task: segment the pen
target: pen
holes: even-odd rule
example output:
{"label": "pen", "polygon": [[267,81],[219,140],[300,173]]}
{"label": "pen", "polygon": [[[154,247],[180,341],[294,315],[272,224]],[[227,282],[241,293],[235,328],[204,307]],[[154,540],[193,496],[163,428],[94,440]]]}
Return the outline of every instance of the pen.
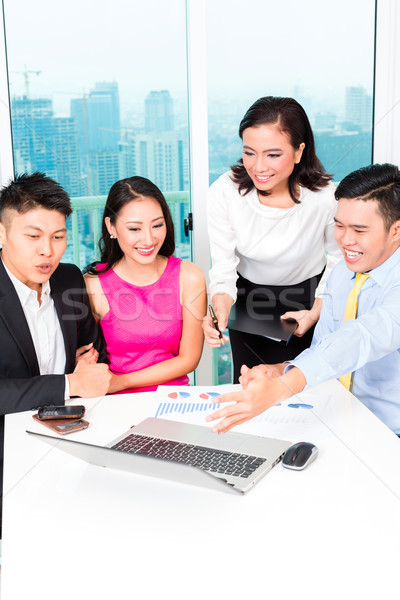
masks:
{"label": "pen", "polygon": [[209,311],[215,328],[218,332],[219,334],[219,338],[221,341],[222,345],[224,345],[224,341],[222,333],[219,328],[218,325],[218,321],[215,314],[213,307],[210,304],[209,307]]}

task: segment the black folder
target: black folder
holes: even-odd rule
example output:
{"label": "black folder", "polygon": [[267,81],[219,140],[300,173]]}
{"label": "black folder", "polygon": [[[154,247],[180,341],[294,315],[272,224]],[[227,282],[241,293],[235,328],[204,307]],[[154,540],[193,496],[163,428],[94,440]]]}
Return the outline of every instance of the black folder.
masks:
{"label": "black folder", "polygon": [[234,304],[231,310],[228,322],[228,328],[247,333],[264,336],[274,340],[288,342],[299,324],[293,319],[287,320],[283,320],[279,317],[288,310],[279,304],[272,308],[269,306],[263,306],[263,302],[257,302],[257,306],[246,307],[244,304]]}

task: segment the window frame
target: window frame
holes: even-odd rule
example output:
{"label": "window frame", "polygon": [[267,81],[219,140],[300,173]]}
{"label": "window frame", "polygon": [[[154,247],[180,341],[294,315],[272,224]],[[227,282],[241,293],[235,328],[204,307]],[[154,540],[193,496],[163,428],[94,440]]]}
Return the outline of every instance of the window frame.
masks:
{"label": "window frame", "polygon": [[[194,215],[193,246],[193,261],[208,275],[210,259],[207,231],[205,200],[208,188],[209,174],[208,151],[207,81],[206,27],[206,0],[186,0],[187,70],[188,92],[191,206]],[[375,65],[373,103],[374,111],[373,144],[373,161],[378,162],[390,162],[400,165],[400,135],[396,135],[400,130],[400,39],[397,33],[400,28],[400,7],[397,0],[376,0],[376,21],[374,45],[375,49]],[[1,0],[0,27],[0,184],[4,185],[14,174],[10,104],[3,0]],[[203,357],[197,371],[196,383],[205,385],[211,381],[212,359],[212,350],[205,346]]]}
{"label": "window frame", "polygon": [[3,185],[13,177],[14,171],[14,165],[12,147],[11,117],[9,87],[7,64],[5,29],[4,16],[4,8],[3,1],[1,1],[0,20],[0,129],[1,133],[0,138],[0,184]]}
{"label": "window frame", "polygon": [[400,165],[400,39],[398,33],[400,29],[400,7],[397,0],[376,0],[375,54],[375,75],[373,100],[374,114],[373,145],[373,161],[379,163],[387,162]]}

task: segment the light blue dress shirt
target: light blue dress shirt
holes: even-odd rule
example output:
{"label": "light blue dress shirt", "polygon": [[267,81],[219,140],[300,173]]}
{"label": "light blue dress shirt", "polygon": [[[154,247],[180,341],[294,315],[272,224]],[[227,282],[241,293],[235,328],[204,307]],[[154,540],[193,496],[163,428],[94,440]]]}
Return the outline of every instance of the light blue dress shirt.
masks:
{"label": "light blue dress shirt", "polygon": [[303,352],[290,364],[299,368],[305,376],[308,385],[313,386],[324,381],[355,371],[352,393],[393,431],[400,435],[400,248],[391,257],[378,267],[369,272],[370,276],[361,289],[358,299],[358,316],[356,320],[344,322],[344,314],[347,298],[354,284],[355,274],[347,268],[344,259],[331,272],[323,298],[323,306],[320,318],[315,330],[311,347]]}

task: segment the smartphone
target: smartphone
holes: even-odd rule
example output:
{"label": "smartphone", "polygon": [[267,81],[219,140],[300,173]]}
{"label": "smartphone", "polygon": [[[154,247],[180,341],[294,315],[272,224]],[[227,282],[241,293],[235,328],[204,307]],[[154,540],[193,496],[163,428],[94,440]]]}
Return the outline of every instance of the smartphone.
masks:
{"label": "smartphone", "polygon": [[55,432],[63,435],[76,432],[85,429],[89,426],[89,422],[83,419],[76,420],[66,419],[49,419],[45,420],[39,419],[38,415],[34,414],[36,415],[32,415],[35,420]]}
{"label": "smartphone", "polygon": [[54,427],[54,431],[59,432],[57,433],[64,434],[71,433],[85,429],[89,426],[89,422],[83,419],[75,421],[70,421],[59,424]]}
{"label": "smartphone", "polygon": [[60,405],[62,406],[49,406],[41,407],[38,411],[38,420],[65,419],[80,419],[84,416],[85,412],[85,406],[81,405],[74,406],[70,405],[71,406]]}

